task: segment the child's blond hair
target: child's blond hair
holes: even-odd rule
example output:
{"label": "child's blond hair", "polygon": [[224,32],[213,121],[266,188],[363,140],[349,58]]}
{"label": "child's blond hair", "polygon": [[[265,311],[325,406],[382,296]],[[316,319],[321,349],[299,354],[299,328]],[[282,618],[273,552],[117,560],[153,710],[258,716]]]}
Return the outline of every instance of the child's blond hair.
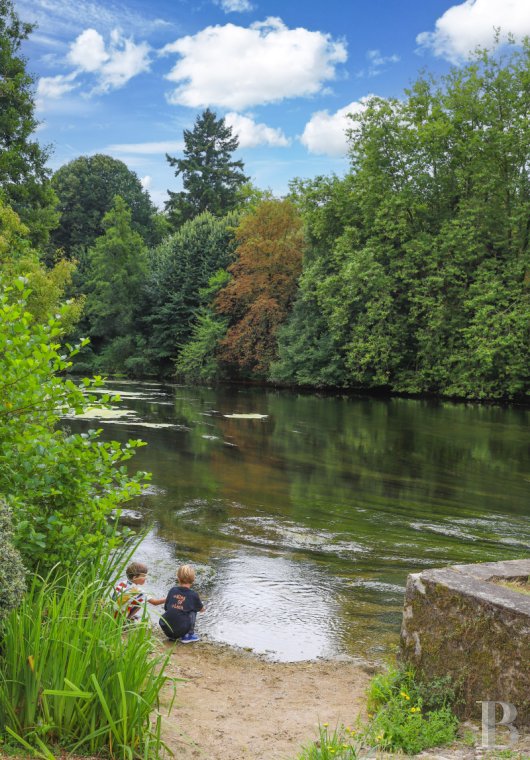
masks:
{"label": "child's blond hair", "polygon": [[194,568],[190,565],[185,564],[180,566],[177,571],[177,579],[180,583],[189,584],[193,584],[195,577],[195,572]]}
{"label": "child's blond hair", "polygon": [[132,581],[135,578],[139,576],[143,576],[147,575],[148,571],[147,565],[143,563],[139,562],[133,562],[126,568],[126,575],[128,579]]}

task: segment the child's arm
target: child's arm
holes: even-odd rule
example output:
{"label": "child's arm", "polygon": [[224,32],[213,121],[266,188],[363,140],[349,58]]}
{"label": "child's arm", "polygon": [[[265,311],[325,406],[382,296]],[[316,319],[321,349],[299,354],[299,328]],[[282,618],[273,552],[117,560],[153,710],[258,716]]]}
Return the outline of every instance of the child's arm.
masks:
{"label": "child's arm", "polygon": [[164,597],[165,598],[150,598],[149,597],[148,602],[153,605],[160,605],[165,603],[167,598],[168,597]]}

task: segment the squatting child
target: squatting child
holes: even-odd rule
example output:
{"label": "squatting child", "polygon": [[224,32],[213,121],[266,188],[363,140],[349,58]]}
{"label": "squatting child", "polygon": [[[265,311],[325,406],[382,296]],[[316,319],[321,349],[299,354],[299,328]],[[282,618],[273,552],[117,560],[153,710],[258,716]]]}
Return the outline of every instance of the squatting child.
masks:
{"label": "squatting child", "polygon": [[204,606],[198,594],[191,587],[195,579],[195,572],[193,567],[189,565],[183,565],[178,568],[177,579],[178,584],[169,590],[164,607],[165,611],[159,621],[160,626],[168,638],[173,641],[179,640],[183,643],[191,643],[200,640],[194,631],[197,612],[204,612]]}
{"label": "squatting child", "polygon": [[128,621],[139,622],[144,615],[147,602],[153,605],[159,605],[166,602],[166,597],[157,599],[152,597],[144,592],[141,588],[145,583],[148,572],[148,568],[144,563],[138,562],[133,562],[126,568],[126,574],[127,580],[119,582],[115,588],[114,593],[114,600],[117,612],[124,613]]}

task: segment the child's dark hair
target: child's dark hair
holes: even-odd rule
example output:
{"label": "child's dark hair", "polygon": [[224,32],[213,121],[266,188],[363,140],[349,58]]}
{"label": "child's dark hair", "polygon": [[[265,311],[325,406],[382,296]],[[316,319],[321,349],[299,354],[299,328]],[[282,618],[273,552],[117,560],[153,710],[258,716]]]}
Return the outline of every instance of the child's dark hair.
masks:
{"label": "child's dark hair", "polygon": [[147,566],[143,563],[139,562],[133,562],[126,568],[126,573],[128,580],[134,580],[134,578],[143,575],[147,575],[148,570]]}

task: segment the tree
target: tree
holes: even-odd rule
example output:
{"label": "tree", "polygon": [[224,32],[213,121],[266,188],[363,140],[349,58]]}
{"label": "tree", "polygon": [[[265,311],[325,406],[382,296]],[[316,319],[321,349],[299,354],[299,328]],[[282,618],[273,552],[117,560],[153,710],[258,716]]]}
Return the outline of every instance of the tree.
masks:
{"label": "tree", "polygon": [[220,269],[210,279],[207,286],[199,291],[199,295],[203,304],[197,310],[189,341],[182,348],[175,363],[175,375],[189,383],[207,383],[221,379],[223,373],[218,357],[219,345],[226,334],[228,320],[215,313],[212,303],[218,293],[230,280],[230,276],[226,270]]}
{"label": "tree", "polygon": [[166,208],[176,228],[186,221],[193,218],[206,211],[215,216],[220,216],[237,207],[239,200],[238,189],[249,180],[243,173],[244,165],[241,160],[232,160],[232,155],[238,146],[238,138],[232,135],[232,128],[226,125],[223,118],[217,119],[215,113],[207,109],[197,118],[193,130],[184,130],[184,142],[183,159],[175,158],[165,154],[170,166],[177,167],[175,176],[182,176],[183,191],[179,192],[168,191],[169,199],[166,203]]}
{"label": "tree", "polygon": [[245,216],[236,231],[236,260],[228,269],[233,279],[220,291],[215,303],[217,311],[231,320],[226,337],[222,340],[219,353],[221,360],[246,373],[266,377],[271,363],[277,358],[277,335],[289,312],[296,292],[297,280],[301,271],[304,240],[302,221],[295,206],[289,200],[271,200],[260,203],[254,211]]}
{"label": "tree", "polygon": [[427,393],[474,398],[522,398],[530,392],[530,130],[527,116],[530,111],[530,42],[500,58],[481,51],[468,66],[454,69],[439,81],[423,75],[400,100],[372,98],[352,123],[350,138],[352,172],[330,192],[322,181],[297,186],[295,197],[305,219],[308,246],[296,307],[280,336],[279,361],[272,369],[276,379],[353,387],[379,387],[407,393]]}
{"label": "tree", "polygon": [[131,228],[131,212],[121,197],[116,195],[113,205],[102,221],[104,232],[96,241],[88,253],[88,268],[86,312],[89,335],[95,340],[96,350],[104,353],[103,368],[107,371],[121,368],[112,364],[123,361],[123,348],[118,351],[115,362],[109,362],[114,341],[130,337],[133,330],[147,269],[147,250],[140,234]]}
{"label": "tree", "polygon": [[23,278],[18,278],[10,289],[0,282],[0,497],[7,502],[14,514],[14,542],[27,568],[45,573],[60,561],[61,569],[77,567],[80,560],[97,557],[103,549],[116,545],[119,538],[109,520],[112,511],[140,492],[145,473],[129,476],[125,465],[141,442],[132,440],[122,446],[114,441],[102,442],[96,430],[74,435],[58,423],[65,416],[78,414],[99,403],[91,389],[101,383],[100,379],[84,380],[80,388],[66,375],[79,346],[61,346],[65,308],[61,307],[43,324],[37,323],[27,309],[27,292]]}
{"label": "tree", "polygon": [[109,212],[103,217],[102,224],[104,232],[89,250],[85,284],[87,294],[85,310],[84,327],[91,339],[92,346],[81,353],[76,364],[76,371],[124,372],[126,361],[137,351],[137,318],[142,311],[144,283],[147,271],[147,249],[140,234],[131,228],[131,212],[121,197],[117,195]]}
{"label": "tree", "polygon": [[50,153],[32,139],[38,123],[35,118],[34,77],[26,71],[26,60],[20,53],[21,45],[29,36],[33,28],[32,24],[21,22],[10,0],[0,0],[0,197],[17,212],[23,222],[28,225],[33,244],[42,245],[47,243],[50,231],[57,225],[58,216],[54,209],[56,199],[49,181],[50,171],[45,167]]}
{"label": "tree", "polygon": [[233,212],[222,218],[217,218],[206,212],[183,224],[181,228],[151,253],[147,289],[149,304],[145,321],[148,334],[149,356],[163,373],[171,366],[170,362],[191,338],[197,310],[208,303],[202,291],[208,286],[210,278],[220,269],[224,269],[233,261],[235,244],[233,232],[239,217]]}
{"label": "tree", "polygon": [[136,174],[128,169],[123,162],[102,154],[87,157],[82,156],[61,167],[53,176],[52,183],[59,200],[58,206],[61,216],[60,223],[53,234],[52,241],[57,248],[63,249],[67,257],[80,259],[82,264],[86,264],[85,253],[105,231],[103,220],[112,207],[115,196],[119,195],[124,201],[131,211],[131,226],[149,246],[159,242],[161,229],[156,217],[156,211]]}
{"label": "tree", "polygon": [[[70,287],[75,269],[75,263],[61,259],[52,267],[46,268],[41,262],[37,251],[32,248],[29,230],[20,220],[17,214],[0,200],[0,273],[7,283],[19,277],[25,277],[29,290],[27,308],[38,322],[44,322],[54,314],[66,291]],[[80,317],[84,301],[83,297],[69,300],[63,322],[64,330],[69,333]]]}

